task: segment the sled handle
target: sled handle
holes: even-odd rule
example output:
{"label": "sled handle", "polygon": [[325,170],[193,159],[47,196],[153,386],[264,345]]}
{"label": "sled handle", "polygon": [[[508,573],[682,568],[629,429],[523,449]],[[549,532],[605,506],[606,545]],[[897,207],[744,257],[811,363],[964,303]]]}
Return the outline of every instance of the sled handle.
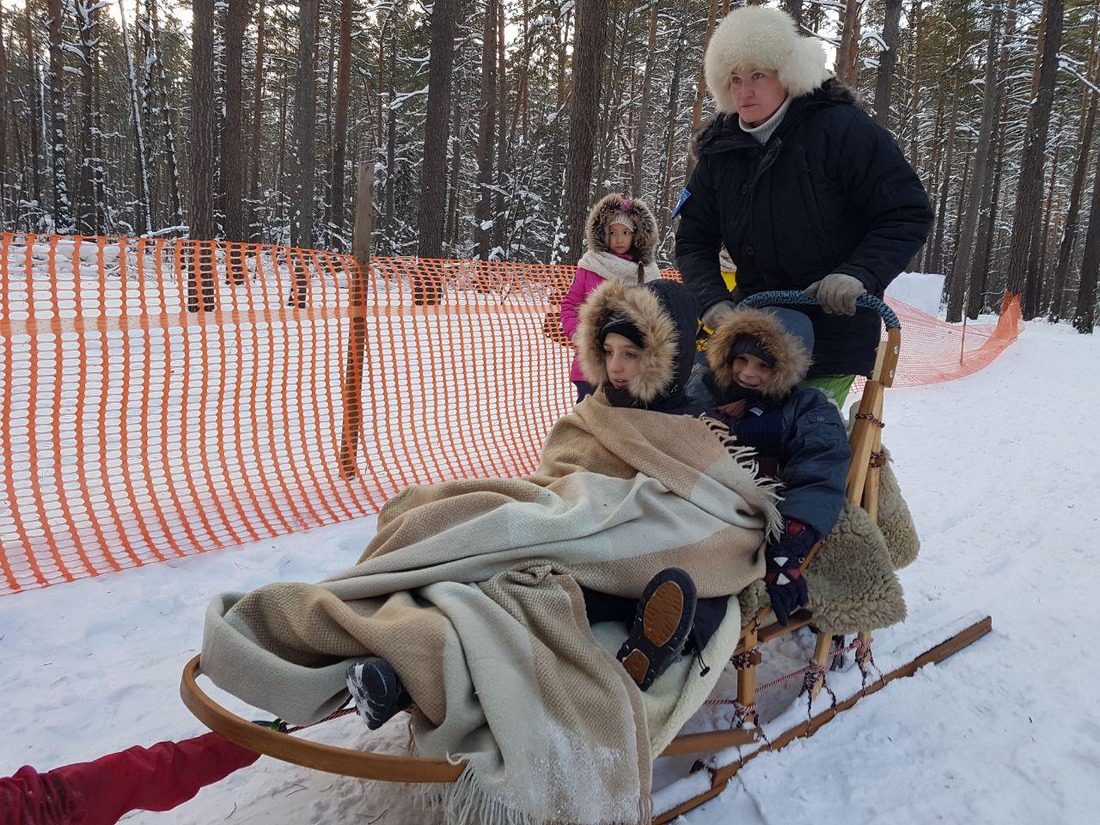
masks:
{"label": "sled handle", "polygon": [[337,774],[361,778],[415,783],[456,781],[464,769],[464,763],[438,759],[377,753],[334,746],[282,733],[247,721],[218,704],[198,686],[197,678],[201,672],[199,656],[195,656],[185,666],[181,680],[180,691],[184,704],[200,721],[225,738],[247,749],[306,767]]}
{"label": "sled handle", "polygon": [[[818,301],[797,290],[770,290],[750,295],[739,302],[739,306],[753,307],[757,308],[777,304],[789,305],[818,306]],[[857,298],[856,306],[873,310],[881,316],[887,330],[900,329],[901,325],[899,320],[893,310],[881,299],[868,293],[864,293]]]}

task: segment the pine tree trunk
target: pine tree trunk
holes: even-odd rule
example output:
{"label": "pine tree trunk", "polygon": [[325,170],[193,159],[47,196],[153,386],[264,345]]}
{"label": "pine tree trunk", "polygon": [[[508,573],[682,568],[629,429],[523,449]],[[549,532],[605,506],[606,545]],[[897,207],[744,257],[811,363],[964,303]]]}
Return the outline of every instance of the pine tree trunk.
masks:
{"label": "pine tree trunk", "polygon": [[[243,123],[243,51],[245,31],[253,8],[253,0],[232,0],[228,5],[225,21],[225,92],[224,117],[221,133],[221,177],[224,190],[225,238],[230,241],[244,242],[248,237],[244,209],[245,165]],[[245,279],[242,260],[228,268],[228,280],[233,283],[243,283]]]}
{"label": "pine tree trunk", "polygon": [[498,100],[496,45],[497,39],[497,18],[501,0],[486,0],[486,9],[482,34],[481,77],[477,154],[477,199],[475,209],[475,259],[488,260],[492,247],[492,228],[495,216],[492,215],[492,194],[495,130]]}
{"label": "pine tree trunk", "polygon": [[861,5],[860,0],[844,0],[844,7],[841,20],[841,40],[836,55],[835,73],[841,83],[847,86],[854,86],[856,81],[858,50],[858,46],[860,34],[859,15]]}
{"label": "pine tree trunk", "polygon": [[251,135],[250,141],[249,200],[247,211],[250,241],[259,242],[262,236],[262,224],[256,217],[257,206],[260,201],[260,184],[262,165],[262,145],[261,140],[264,108],[263,101],[265,86],[265,73],[264,68],[266,49],[266,15],[265,0],[259,0],[257,15],[257,39],[253,85]]}
{"label": "pine tree trunk", "polygon": [[1043,172],[1058,59],[1057,55],[1061,45],[1064,0],[1046,0],[1044,8],[1046,23],[1038,75],[1037,90],[1030,107],[1025,140],[1023,160],[1015,204],[1012,237],[1008,265],[1007,288],[1010,293],[1022,294],[1022,307],[1025,318],[1034,318],[1039,312],[1037,297],[1039,242],[1042,196]]}
{"label": "pine tree trunk", "polygon": [[936,272],[944,272],[944,235],[950,185],[953,168],[958,116],[961,73],[956,72],[954,92],[952,96],[952,107],[950,119],[947,126],[946,146],[940,180],[940,192],[936,206],[935,229],[930,260]]}
{"label": "pine tree trunk", "polygon": [[344,250],[345,204],[345,187],[347,155],[347,115],[351,74],[351,46],[352,0],[340,0],[339,39],[339,51],[336,84],[331,182],[331,197],[329,223],[332,228],[334,245],[339,250]]}
{"label": "pine tree trunk", "polygon": [[79,233],[90,236],[101,234],[95,191],[95,178],[101,161],[95,149],[95,108],[94,104],[95,76],[95,52],[98,36],[95,30],[96,23],[94,7],[86,0],[77,0],[71,5],[79,38],[79,69],[80,81],[78,99],[80,118],[78,137],[78,168],[76,202],[76,228]]}
{"label": "pine tree trunk", "polygon": [[27,3],[25,8],[24,33],[26,44],[25,56],[31,89],[29,94],[30,108],[29,144],[30,148],[30,192],[27,200],[42,201],[43,186],[42,179],[44,163],[42,148],[40,125],[44,116],[44,105],[36,79],[38,75],[37,39],[35,35],[36,27],[32,25],[31,12],[31,4]]}
{"label": "pine tree trunk", "polygon": [[124,9],[120,6],[122,16],[120,28],[125,54],[133,122],[135,146],[135,168],[137,187],[137,200],[135,218],[135,230],[138,235],[143,235],[152,229],[152,221],[150,205],[149,167],[148,147],[145,140],[144,129],[145,119],[143,115],[141,103],[141,93],[138,87],[137,72],[130,45],[127,22],[125,18]]}
{"label": "pine tree trunk", "polygon": [[64,73],[61,0],[47,0],[50,50],[48,86],[50,102],[50,123],[53,196],[53,221],[55,230],[62,235],[73,232],[72,210],[68,182],[67,162],[68,150],[66,137],[67,131],[67,119],[64,106]]}
{"label": "pine tree trunk", "polygon": [[0,226],[9,227],[13,226],[14,207],[12,195],[9,190],[9,171],[10,167],[8,159],[8,130],[9,108],[7,104],[12,98],[8,78],[7,53],[5,41],[4,10],[0,6]]}
{"label": "pine tree trunk", "polygon": [[386,212],[384,222],[386,234],[390,241],[392,250],[396,248],[394,229],[396,225],[396,200],[395,196],[396,174],[396,122],[397,114],[394,105],[396,97],[397,46],[396,22],[393,18],[393,11],[391,10],[387,81],[388,85],[388,92],[386,114],[386,141],[385,206]]}
{"label": "pine tree trunk", "polygon": [[[494,248],[505,250],[505,232],[506,220],[504,195],[508,174],[508,164],[507,119],[505,115],[507,110],[508,92],[506,69],[506,52],[505,33],[506,11],[505,3],[501,2],[498,9],[497,26],[498,87],[497,102],[498,115],[497,119],[496,152],[496,183],[493,200],[493,223],[492,242]],[[503,251],[503,257],[507,259],[507,252]]]}
{"label": "pine tree trunk", "polygon": [[1086,235],[1084,252],[1080,274],[1080,280],[1073,320],[1073,325],[1078,332],[1085,334],[1092,334],[1096,321],[1097,286],[1100,275],[1100,154],[1098,154],[1091,197],[1091,204],[1088,229]]}
{"label": "pine tree trunk", "polygon": [[[702,123],[702,108],[707,88],[704,67],[701,66],[697,81],[692,112],[691,133],[694,134],[700,127]],[[716,26],[718,0],[711,0],[706,33],[704,43],[704,50],[709,43]],[[695,162],[693,155],[689,152],[687,156],[685,168],[685,181],[689,181],[693,173]]]}
{"label": "pine tree trunk", "polygon": [[902,0],[885,0],[885,14],[882,35],[886,48],[879,54],[879,67],[877,71],[874,101],[874,120],[885,129],[889,129],[892,86],[896,66],[899,41],[899,24],[902,4]]}
{"label": "pine tree trunk", "polygon": [[[316,41],[319,17],[319,0],[302,0],[300,4],[300,17],[298,63],[293,122],[295,151],[292,159],[293,177],[296,187],[296,202],[292,208],[291,231],[291,245],[299,247],[313,246],[314,222],[314,198],[316,163],[314,140],[316,113]],[[303,301],[301,283],[296,284],[294,302]]]}
{"label": "pine tree trunk", "polygon": [[656,46],[656,40],[658,21],[658,5],[655,1],[651,7],[645,65],[643,71],[643,82],[640,111],[634,129],[634,151],[632,165],[632,173],[631,194],[636,197],[642,195],[643,175],[646,142],[651,111],[650,95],[651,91],[651,79]]}
{"label": "pine tree trunk", "polygon": [[[214,54],[214,0],[193,0],[192,43],[192,89],[190,139],[191,161],[191,200],[190,239],[209,240],[214,237],[214,191],[217,136],[215,114]],[[192,312],[215,310],[214,262],[211,250],[203,245],[189,248],[187,309]]]}
{"label": "pine tree trunk", "polygon": [[998,78],[997,65],[1002,8],[1001,2],[995,0],[992,10],[987,46],[982,117],[975,151],[974,172],[959,227],[959,242],[948,286],[947,321],[961,321],[967,289],[973,289],[972,281],[978,268],[974,253],[978,225],[986,199],[994,120],[1001,101]]}
{"label": "pine tree trunk", "polygon": [[570,259],[576,261],[582,252],[584,227],[590,201],[592,166],[600,95],[599,80],[602,76],[607,34],[608,0],[578,0],[572,76],[574,85],[570,113],[569,146],[566,164],[566,195],[567,215],[565,233],[566,245]]}
{"label": "pine tree trunk", "polygon": [[[152,58],[149,64],[148,84],[153,87],[152,100],[161,113],[161,127],[164,137],[164,153],[169,194],[169,224],[175,226],[183,225],[184,220],[179,171],[174,139],[175,131],[172,121],[166,73],[163,61],[156,0],[148,0],[147,8]],[[213,79],[211,74],[211,94],[213,94]]]}
{"label": "pine tree trunk", "polygon": [[[676,143],[676,132],[680,81],[682,70],[683,49],[677,49],[675,53],[666,114],[666,122],[664,156],[662,165],[660,186],[659,190],[662,204],[666,205],[670,203],[670,195],[672,168]],[[664,236],[670,221],[668,209],[662,209],[657,216],[660,236]],[[685,35],[686,20],[682,19],[679,35],[681,43]],[[684,12],[688,7],[688,1],[684,0]]]}
{"label": "pine tree trunk", "polygon": [[424,152],[419,193],[419,253],[421,257],[436,258],[441,257],[445,214],[445,187],[441,184],[445,179],[451,103],[455,26],[457,17],[457,0],[434,0],[431,16],[431,41],[427,111],[425,126]]}
{"label": "pine tree trunk", "polygon": [[[1092,145],[1100,96],[1092,92],[1086,84],[1082,86],[1082,127],[1078,142],[1078,151],[1055,269],[1048,312],[1048,320],[1057,321],[1065,316],[1068,304],[1065,293],[1079,222],[1081,201],[1090,163]],[[1093,85],[1100,83],[1100,62],[1097,51],[1098,23],[1100,16],[1100,4],[1095,4],[1094,8],[1088,65],[1092,68]]]}

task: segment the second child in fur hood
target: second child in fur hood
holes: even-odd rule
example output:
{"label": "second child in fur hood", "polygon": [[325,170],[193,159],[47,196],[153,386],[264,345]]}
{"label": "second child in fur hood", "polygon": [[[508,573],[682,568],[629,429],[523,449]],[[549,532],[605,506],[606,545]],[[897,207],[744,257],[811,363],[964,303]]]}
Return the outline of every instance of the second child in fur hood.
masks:
{"label": "second child in fur hood", "polygon": [[[602,283],[608,280],[631,286],[658,279],[660,275],[655,259],[657,224],[650,208],[643,200],[628,198],[616,192],[603,197],[593,206],[586,220],[586,250],[578,262],[576,272],[569,290],[561,303],[560,313],[562,328],[568,339],[573,339],[577,330],[579,308],[591,292]],[[586,381],[578,360],[574,357],[569,378],[577,388],[579,402],[596,389]]]}
{"label": "second child in fur hood", "polygon": [[699,389],[697,401],[715,409],[714,416],[726,423],[739,445],[755,449],[760,473],[781,481],[779,510],[784,519],[783,535],[764,550],[768,568],[765,579],[777,617],[782,623],[793,609],[806,604],[805,583],[798,568],[810,549],[835,526],[845,499],[846,478],[851,456],[846,429],[836,406],[818,389],[802,384],[810,365],[813,348],[813,324],[805,314],[786,308],[740,309],[733,311],[714,333],[707,346],[708,369],[701,382],[692,381],[693,394]]}

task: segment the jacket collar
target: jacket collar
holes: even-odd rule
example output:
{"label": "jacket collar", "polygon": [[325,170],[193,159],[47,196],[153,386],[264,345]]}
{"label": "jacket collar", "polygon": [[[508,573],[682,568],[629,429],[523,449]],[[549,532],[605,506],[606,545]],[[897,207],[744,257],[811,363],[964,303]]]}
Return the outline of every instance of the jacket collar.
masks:
{"label": "jacket collar", "polygon": [[[738,114],[718,114],[712,122],[701,131],[697,139],[698,152],[700,155],[720,153],[733,150],[760,149],[762,145],[740,127]],[[842,101],[832,99],[826,94],[819,90],[792,100],[785,116],[764,146],[779,140],[790,131],[811,111],[822,106],[842,105]]]}

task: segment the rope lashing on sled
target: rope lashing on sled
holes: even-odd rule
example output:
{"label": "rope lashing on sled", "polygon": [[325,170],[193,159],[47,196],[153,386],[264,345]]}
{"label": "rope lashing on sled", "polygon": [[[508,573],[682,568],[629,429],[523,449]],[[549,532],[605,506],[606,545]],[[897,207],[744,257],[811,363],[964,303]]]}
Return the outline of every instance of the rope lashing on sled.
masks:
{"label": "rope lashing on sled", "polygon": [[[835,706],[836,699],[825,678],[826,667],[810,659],[806,665],[791,672],[756,687],[756,696],[800,678],[804,681],[799,696],[813,689],[813,684],[820,678],[822,687],[829,691]],[[832,648],[827,658],[830,660],[836,656],[855,651],[855,661],[859,666],[863,676],[864,686],[871,673],[871,668],[881,678],[881,673],[874,662],[871,643],[856,636],[851,644],[841,647]],[[762,659],[758,648],[752,648],[732,656],[730,663],[737,671],[758,665]],[[722,697],[707,699],[703,704],[712,706],[721,705],[733,705],[736,716],[743,717],[749,713],[755,714],[757,704],[743,705],[735,698]]]}
{"label": "rope lashing on sled", "polygon": [[885,423],[870,413],[856,413],[854,417],[858,419],[866,420],[870,421],[881,429],[885,428]]}
{"label": "rope lashing on sled", "polygon": [[815,695],[821,689],[826,690],[831,699],[831,706],[835,710],[837,703],[837,697],[827,682],[826,675],[827,667],[812,660],[803,670],[805,671],[802,687],[798,695],[800,697],[804,695],[808,695],[807,710],[807,720],[812,720],[812,706]]}
{"label": "rope lashing on sled", "polygon": [[328,715],[321,719],[306,725],[289,726],[281,719],[277,718],[270,723],[258,723],[282,733],[292,734],[305,729],[316,726],[356,712],[354,706],[342,708]]}
{"label": "rope lashing on sled", "polygon": [[857,636],[852,644],[846,649],[854,649],[856,662],[860,669],[863,680],[863,686],[865,687],[872,674],[872,668],[878,679],[882,679],[883,675],[875,663],[871,643]]}
{"label": "rope lashing on sled", "polygon": [[[357,712],[354,706],[348,706],[335,711],[321,719],[305,725],[289,726],[282,720],[277,718],[269,723],[267,722],[257,723],[282,733],[292,734]],[[409,712],[414,710],[416,706],[412,705],[405,710]]]}
{"label": "rope lashing on sled", "polygon": [[759,665],[762,660],[762,655],[758,648],[754,648],[738,653],[732,656],[730,662],[735,669],[740,670],[744,670]]}

